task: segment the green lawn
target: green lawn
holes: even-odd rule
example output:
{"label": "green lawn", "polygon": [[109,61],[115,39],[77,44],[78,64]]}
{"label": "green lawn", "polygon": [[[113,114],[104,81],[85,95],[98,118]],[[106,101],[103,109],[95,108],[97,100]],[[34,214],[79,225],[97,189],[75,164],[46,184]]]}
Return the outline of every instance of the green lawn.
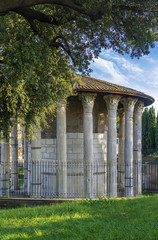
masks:
{"label": "green lawn", "polygon": [[136,240],[139,239],[151,239],[155,240],[158,239],[158,195],[153,196],[146,196],[128,199],[116,199],[98,200],[94,201],[90,200],[79,202],[58,204],[58,205],[34,207],[30,208],[23,208],[4,210],[6,209],[0,210],[0,240],[9,239],[11,240],[18,239],[26,240],[24,239],[53,240],[72,240],[70,239],[79,240],[88,240],[113,239],[117,240],[121,239],[125,240],[132,239]]}

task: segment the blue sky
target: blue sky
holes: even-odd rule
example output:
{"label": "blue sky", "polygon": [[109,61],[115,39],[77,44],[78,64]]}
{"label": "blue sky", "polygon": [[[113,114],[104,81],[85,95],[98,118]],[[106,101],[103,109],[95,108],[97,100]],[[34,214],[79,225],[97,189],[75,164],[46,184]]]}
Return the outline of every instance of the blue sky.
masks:
{"label": "blue sky", "polygon": [[89,66],[94,70],[90,75],[93,77],[111,82],[116,84],[125,86],[136,90],[141,91],[155,98],[155,102],[153,105],[157,113],[158,111],[158,42],[153,50],[152,48],[149,55],[141,57],[140,59],[131,59],[129,55],[125,54],[125,55],[118,54],[111,50],[102,51],[98,59],[94,59],[96,61]]}

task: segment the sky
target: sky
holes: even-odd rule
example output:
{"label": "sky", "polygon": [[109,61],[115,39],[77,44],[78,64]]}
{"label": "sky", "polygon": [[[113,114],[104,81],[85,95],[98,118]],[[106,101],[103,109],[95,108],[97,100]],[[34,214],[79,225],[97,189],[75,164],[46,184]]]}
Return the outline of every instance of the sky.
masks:
{"label": "sky", "polygon": [[115,84],[135,89],[153,97],[155,99],[155,103],[153,105],[157,114],[158,110],[158,42],[152,50],[151,48],[150,54],[142,57],[139,59],[135,59],[137,58],[131,59],[128,54],[122,55],[117,53],[112,50],[103,50],[97,59],[94,59],[94,63],[91,63],[90,67],[91,67],[93,71],[90,75],[92,77],[97,78],[101,80],[105,80]]}

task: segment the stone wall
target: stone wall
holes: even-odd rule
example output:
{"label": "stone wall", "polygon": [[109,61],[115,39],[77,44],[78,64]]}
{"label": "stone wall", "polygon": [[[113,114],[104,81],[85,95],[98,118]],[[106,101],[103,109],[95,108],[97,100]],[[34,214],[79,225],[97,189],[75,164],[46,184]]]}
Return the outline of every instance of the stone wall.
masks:
{"label": "stone wall", "polygon": [[76,163],[77,162],[83,162],[83,133],[67,133],[67,161],[70,162]]}
{"label": "stone wall", "polygon": [[[70,162],[83,162],[83,133],[67,133],[67,161]],[[107,133],[106,131],[103,133],[94,133],[93,136],[93,140],[94,162],[101,162],[106,161],[107,143]],[[56,159],[56,139],[42,139],[42,150],[41,148],[42,156],[42,160],[45,161],[55,161]]]}
{"label": "stone wall", "polygon": [[41,151],[42,155],[42,160],[47,161],[55,161],[56,159],[56,139],[42,139],[41,143],[42,145]]}
{"label": "stone wall", "polygon": [[[66,113],[67,133],[82,133],[83,131],[83,108],[82,103],[78,98],[78,96],[68,97]],[[97,96],[95,102],[94,101],[93,118],[93,132],[96,133],[104,133],[104,131],[107,131],[107,110],[105,102],[102,95],[100,96],[101,95]],[[56,119],[55,117],[53,121],[50,121],[53,119],[48,119],[48,123],[49,127],[45,128],[43,132],[42,133],[42,139],[55,139],[56,137]]]}
{"label": "stone wall", "polygon": [[[83,157],[84,153],[83,144],[83,133],[67,133],[67,160],[68,164],[67,171],[67,196],[71,198],[72,197],[84,197],[84,175],[85,167]],[[56,139],[42,139],[42,147],[41,151],[42,155],[41,166],[41,195],[44,197],[58,197],[56,189],[57,183],[56,174],[57,174],[56,170],[58,165],[56,165]],[[97,133],[93,134],[94,154],[93,174],[93,186],[95,196],[103,196],[105,192],[105,181],[106,161],[107,139],[107,132],[102,133]],[[30,178],[29,176],[30,182],[30,190],[31,188],[32,174],[31,168],[33,167],[31,164],[31,145],[29,145],[29,152]]]}
{"label": "stone wall", "polygon": [[93,134],[93,146],[94,158],[94,162],[103,162],[107,160],[107,155],[106,157],[107,151],[107,133],[106,131],[103,133],[97,133]]}

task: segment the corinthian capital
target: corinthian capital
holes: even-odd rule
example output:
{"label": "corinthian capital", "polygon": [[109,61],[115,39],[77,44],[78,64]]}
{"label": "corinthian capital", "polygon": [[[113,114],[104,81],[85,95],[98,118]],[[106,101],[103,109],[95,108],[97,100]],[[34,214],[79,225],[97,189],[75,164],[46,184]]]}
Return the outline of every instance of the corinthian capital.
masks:
{"label": "corinthian capital", "polygon": [[122,105],[123,104],[125,111],[133,111],[134,109],[134,107],[138,99],[136,98],[131,98],[133,97],[129,98],[122,98],[121,101]]}
{"label": "corinthian capital", "polygon": [[82,102],[82,104],[84,108],[88,108],[90,110],[91,109],[92,111],[93,108],[95,99],[97,95],[96,93],[81,93],[80,95],[79,93],[79,98]]}
{"label": "corinthian capital", "polygon": [[119,108],[118,110],[118,114],[120,118],[125,116],[125,112],[124,108]]}
{"label": "corinthian capital", "polygon": [[109,109],[113,109],[116,110],[118,105],[119,100],[120,102],[121,96],[117,95],[106,95],[103,97],[107,105],[108,110]]}
{"label": "corinthian capital", "polygon": [[138,101],[135,106],[135,107],[134,111],[137,112],[142,113],[144,107],[144,103],[142,101]]}

